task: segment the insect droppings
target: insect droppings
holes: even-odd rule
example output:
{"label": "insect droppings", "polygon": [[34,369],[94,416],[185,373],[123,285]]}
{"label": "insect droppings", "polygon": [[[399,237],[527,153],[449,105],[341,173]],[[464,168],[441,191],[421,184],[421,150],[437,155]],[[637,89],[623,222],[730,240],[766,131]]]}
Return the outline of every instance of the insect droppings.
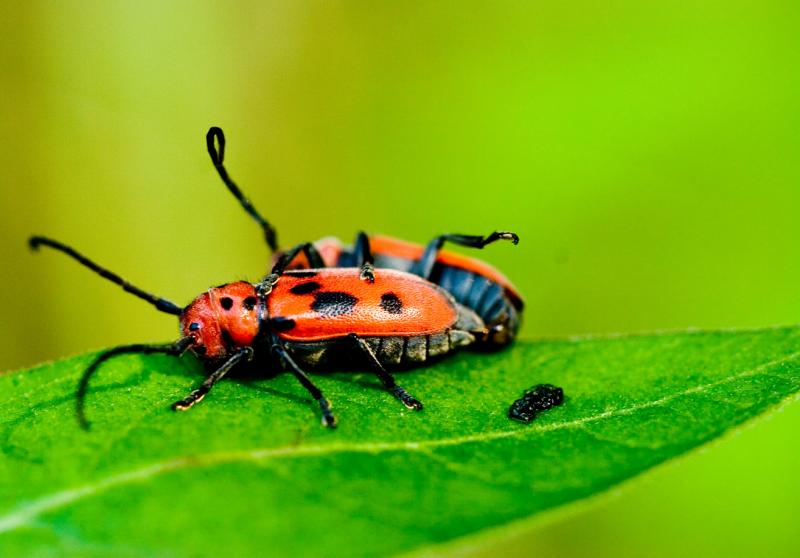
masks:
{"label": "insect droppings", "polygon": [[563,403],[564,398],[563,389],[559,387],[549,384],[539,384],[525,391],[523,397],[517,400],[510,406],[508,414],[509,418],[522,422],[528,423],[535,419],[538,413],[548,410]]}

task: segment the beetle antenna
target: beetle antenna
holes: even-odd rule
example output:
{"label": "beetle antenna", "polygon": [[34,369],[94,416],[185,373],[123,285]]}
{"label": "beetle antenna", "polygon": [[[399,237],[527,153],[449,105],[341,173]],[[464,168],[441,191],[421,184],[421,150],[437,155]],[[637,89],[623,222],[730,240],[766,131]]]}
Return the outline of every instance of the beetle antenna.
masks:
{"label": "beetle antenna", "polygon": [[85,398],[88,388],[89,380],[104,362],[118,355],[136,353],[146,354],[161,353],[180,356],[195,342],[194,336],[186,336],[170,345],[154,345],[138,344],[126,345],[114,348],[100,354],[84,372],[80,380],[76,394],[76,417],[82,429],[89,431],[90,424],[85,416]]}
{"label": "beetle antenna", "polygon": [[270,249],[274,252],[278,251],[277,234],[273,226],[256,210],[251,201],[247,198],[236,184],[230,177],[224,166],[225,141],[225,137],[221,128],[214,126],[209,129],[206,136],[207,149],[213,163],[219,175],[229,190],[239,202],[245,211],[262,227],[266,241]]}
{"label": "beetle antenna", "polygon": [[154,305],[160,311],[170,314],[177,315],[181,315],[182,309],[171,301],[156,296],[146,292],[134,286],[126,281],[116,274],[100,266],[76,251],[72,248],[57,241],[41,236],[32,236],[29,240],[29,245],[31,249],[36,250],[42,245],[47,246],[66,254],[76,260],[81,264],[116,284],[120,286],[126,291]]}

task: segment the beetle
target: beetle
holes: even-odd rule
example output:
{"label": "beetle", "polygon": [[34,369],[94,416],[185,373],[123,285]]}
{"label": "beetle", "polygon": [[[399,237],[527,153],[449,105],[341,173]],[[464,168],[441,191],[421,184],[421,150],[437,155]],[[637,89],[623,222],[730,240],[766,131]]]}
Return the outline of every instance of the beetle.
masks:
{"label": "beetle", "polygon": [[28,243],[33,250],[45,246],[63,253],[134,295],[154,305],[157,310],[180,317],[181,338],[169,345],[134,344],[117,347],[101,353],[83,373],[77,391],[77,418],[84,429],[90,428],[83,407],[90,379],[104,362],[117,355],[129,353],[163,353],[179,356],[189,350],[206,363],[211,372],[202,384],[172,406],[173,410],[187,410],[204,398],[214,385],[233,369],[258,356],[271,367],[291,372],[318,403],[324,427],[337,426],[330,403],[304,370],[366,365],[380,380],[384,388],[409,409],[422,410],[423,404],[399,385],[388,370],[416,366],[474,343],[489,333],[479,316],[459,303],[444,289],[415,275],[397,270],[382,270],[371,280],[366,280],[358,268],[332,268],[288,271],[288,266],[306,246],[300,245],[282,254],[269,273],[258,283],[239,281],[212,288],[199,295],[185,309],[163,298],[142,290],[68,246],[44,236],[32,236]]}
{"label": "beetle", "polygon": [[[334,237],[328,237],[315,241],[312,245],[319,253],[325,265],[332,267],[362,267],[366,264],[371,267],[395,269],[409,272],[437,284],[449,292],[461,304],[475,311],[485,323],[489,333],[477,342],[480,349],[493,350],[505,347],[515,339],[520,325],[520,318],[524,303],[516,288],[499,270],[481,260],[441,249],[442,245],[447,241],[475,248],[480,248],[497,240],[508,239],[515,243],[519,240],[513,232],[494,232],[486,237],[449,234],[436,237],[425,246],[392,237],[359,232],[353,245],[346,245]],[[296,268],[304,268],[303,255],[296,259]]]}
{"label": "beetle", "polygon": [[[442,249],[446,242],[477,249],[501,240],[509,241],[516,245],[519,241],[518,235],[509,231],[496,231],[485,237],[472,235],[446,234],[435,237],[425,246],[386,236],[370,236],[363,232],[359,232],[353,245],[347,246],[335,237],[327,237],[312,243],[305,244],[295,260],[290,263],[290,268],[359,267],[364,278],[373,279],[375,267],[393,269],[409,272],[437,284],[449,292],[457,302],[476,312],[486,325],[489,333],[477,340],[476,347],[489,350],[503,348],[513,341],[517,334],[524,302],[517,288],[496,268],[480,260]],[[218,127],[211,127],[206,134],[207,149],[213,164],[224,183],[248,214],[261,226],[267,245],[274,254],[273,262],[280,257],[276,230],[257,210],[232,179],[224,166],[225,146],[226,142],[224,132]]]}

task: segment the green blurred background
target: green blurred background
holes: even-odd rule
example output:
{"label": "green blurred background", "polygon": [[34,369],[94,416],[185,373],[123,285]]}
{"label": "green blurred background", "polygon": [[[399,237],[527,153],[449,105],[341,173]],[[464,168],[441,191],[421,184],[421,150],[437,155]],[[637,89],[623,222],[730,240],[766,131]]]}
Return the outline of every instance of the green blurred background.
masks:
{"label": "green blurred background", "polygon": [[[260,209],[278,226],[283,245],[331,234],[350,240],[359,228],[424,242],[442,231],[481,233],[507,227],[521,234],[519,247],[494,246],[482,255],[510,275],[527,298],[525,338],[682,328],[746,327],[793,323],[800,319],[800,116],[800,7],[796,2],[593,2],[573,4],[438,2],[3,3],[0,7],[2,186],[0,190],[0,369],[11,369],[119,343],[175,339],[176,322],[54,253],[30,256],[24,241],[35,231],[73,244],[136,284],[183,303],[210,285],[262,274],[268,256],[258,231],[221,185],[205,152],[204,134],[209,125],[222,125],[228,136],[227,166]],[[800,451],[796,446],[800,412],[796,404],[757,426],[625,489],[616,498],[571,519],[508,539],[504,549],[525,556],[800,555]]]}

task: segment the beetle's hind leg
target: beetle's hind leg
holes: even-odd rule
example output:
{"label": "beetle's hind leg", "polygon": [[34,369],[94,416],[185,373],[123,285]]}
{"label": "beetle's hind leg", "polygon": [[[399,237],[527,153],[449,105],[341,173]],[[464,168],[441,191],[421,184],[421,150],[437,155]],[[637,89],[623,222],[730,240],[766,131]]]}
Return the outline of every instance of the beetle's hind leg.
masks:
{"label": "beetle's hind leg", "polygon": [[409,393],[403,388],[397,384],[394,378],[383,366],[368,343],[356,334],[352,333],[348,337],[352,340],[353,344],[364,354],[368,361],[370,366],[383,384],[384,388],[405,405],[407,408],[418,411],[423,409],[423,404]]}
{"label": "beetle's hind leg", "polygon": [[496,231],[485,237],[478,235],[446,234],[436,237],[428,243],[422,256],[412,267],[411,272],[426,279],[430,279],[439,253],[445,242],[448,242],[469,248],[482,249],[487,245],[502,240],[506,240],[511,242],[516,245],[519,241],[519,237],[516,233],[508,231]]}
{"label": "beetle's hind leg", "polygon": [[331,405],[328,399],[324,397],[322,392],[311,380],[308,376],[295,362],[284,347],[279,343],[272,344],[272,350],[282,361],[289,370],[308,391],[318,403],[322,414],[322,424],[327,427],[332,428],[336,427],[336,420],[331,410]]}

